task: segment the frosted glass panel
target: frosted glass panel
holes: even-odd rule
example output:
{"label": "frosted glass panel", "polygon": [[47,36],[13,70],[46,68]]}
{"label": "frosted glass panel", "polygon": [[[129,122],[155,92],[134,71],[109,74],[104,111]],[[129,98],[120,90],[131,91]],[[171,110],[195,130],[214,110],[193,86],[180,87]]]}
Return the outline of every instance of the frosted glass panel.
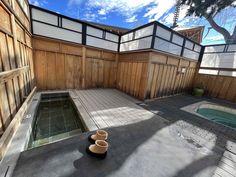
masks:
{"label": "frosted glass panel", "polygon": [[87,27],[87,34],[102,38],[103,36],[103,30],[101,30],[88,26]]}
{"label": "frosted glass panel", "polygon": [[182,47],[179,46],[166,41],[158,38],[156,38],[155,41],[154,48],[159,50],[174,54],[179,55],[180,55]]}
{"label": "frosted glass panel", "polygon": [[144,49],[149,48],[151,47],[151,43],[152,37],[146,37],[148,38],[144,38],[137,40],[128,42],[120,44],[120,51],[128,51],[133,50]]}
{"label": "frosted glass panel", "polygon": [[201,66],[202,67],[218,67],[219,65],[219,57],[217,55],[211,54],[204,54],[202,59]]}
{"label": "frosted glass panel", "polygon": [[106,32],[106,37],[105,38],[112,41],[117,42],[119,41],[119,36],[108,32]]}
{"label": "frosted glass panel", "polygon": [[228,68],[236,68],[236,54],[234,53],[206,53],[208,54],[204,54],[202,59],[201,66],[202,67],[211,67]]}
{"label": "frosted glass panel", "polygon": [[236,44],[232,45],[229,45],[227,52],[228,51],[235,51],[236,53]]}
{"label": "frosted glass panel", "polygon": [[194,43],[190,41],[186,40],[185,45],[185,47],[192,50],[193,48]]}
{"label": "frosted glass panel", "polygon": [[35,9],[32,9],[32,18],[36,20],[44,22],[55,25],[57,26],[58,24],[58,17],[55,15],[48,13],[46,13],[46,12]]}
{"label": "frosted glass panel", "polygon": [[202,74],[208,74],[213,75],[217,75],[218,71],[219,70],[211,70],[203,69],[199,69],[199,73]]}
{"label": "frosted glass panel", "polygon": [[82,24],[81,24],[77,22],[72,21],[64,18],[62,18],[62,27],[76,31],[81,32],[82,32]]}
{"label": "frosted glass panel", "polygon": [[194,50],[195,51],[200,52],[201,48],[201,46],[200,46],[196,44],[195,43]]}
{"label": "frosted glass panel", "polygon": [[234,76],[235,78],[236,74],[236,71],[219,71],[219,75],[228,76]]}
{"label": "frosted glass panel", "polygon": [[71,31],[66,30],[58,27],[53,27],[55,26],[48,25],[38,22],[33,21],[33,30],[34,34],[36,34],[49,37],[63,40],[77,43],[81,43],[81,34]]}
{"label": "frosted glass panel", "polygon": [[107,41],[102,39],[94,38],[96,37],[87,36],[86,39],[87,45],[93,46],[96,47],[105,49],[110,50],[117,51],[118,49],[118,44],[117,44],[113,42]]}
{"label": "frosted glass panel", "polygon": [[196,60],[198,60],[199,56],[199,53],[189,50],[185,48],[183,54],[184,57]]}
{"label": "frosted glass panel", "polygon": [[157,28],[156,35],[160,37],[165,39],[170,40],[171,32],[159,26],[157,26]]}
{"label": "frosted glass panel", "polygon": [[219,46],[211,46],[205,47],[204,53],[205,52],[223,52],[223,51],[225,47],[225,45],[221,45]]}
{"label": "frosted glass panel", "polygon": [[153,34],[153,25],[146,27],[138,30],[136,31],[135,32],[135,39],[142,37],[148,36]]}
{"label": "frosted glass panel", "polygon": [[133,32],[126,34],[122,36],[121,37],[121,42],[129,41],[133,39]]}
{"label": "frosted glass panel", "polygon": [[178,35],[174,34],[173,35],[172,42],[178,44],[182,46],[183,45],[183,41],[184,39]]}

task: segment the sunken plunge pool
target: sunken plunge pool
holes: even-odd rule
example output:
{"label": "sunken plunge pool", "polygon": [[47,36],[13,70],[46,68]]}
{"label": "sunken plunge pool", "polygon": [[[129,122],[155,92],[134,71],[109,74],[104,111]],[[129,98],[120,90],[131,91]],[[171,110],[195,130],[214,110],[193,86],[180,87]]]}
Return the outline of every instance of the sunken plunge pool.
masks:
{"label": "sunken plunge pool", "polygon": [[65,93],[42,93],[39,105],[34,119],[33,128],[28,146],[28,148],[32,148],[36,147],[57,141],[79,134],[85,131],[85,129],[83,125],[79,115],[74,104],[69,95],[66,91]]}

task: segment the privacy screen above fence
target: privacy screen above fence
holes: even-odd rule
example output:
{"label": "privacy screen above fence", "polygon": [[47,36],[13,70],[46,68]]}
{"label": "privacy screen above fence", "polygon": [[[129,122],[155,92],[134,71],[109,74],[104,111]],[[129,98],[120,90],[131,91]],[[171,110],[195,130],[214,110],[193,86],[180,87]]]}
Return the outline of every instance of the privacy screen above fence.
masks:
{"label": "privacy screen above fence", "polygon": [[206,74],[220,75],[231,76],[236,76],[236,44],[226,45],[222,44],[224,45],[218,45],[206,46],[204,52],[201,64],[200,67],[203,68],[199,70],[199,73]]}
{"label": "privacy screen above fence", "polygon": [[33,34],[44,36],[57,39],[73,42],[81,44],[82,42],[82,24],[74,21],[63,18],[58,15],[50,13],[34,8],[31,9],[32,17],[32,24]]}
{"label": "privacy screen above fence", "polygon": [[119,52],[136,51],[138,50],[151,49],[179,56],[197,61],[199,58],[202,46],[167,27],[157,22],[153,22],[131,30],[124,34],[120,36],[121,35],[100,28],[81,21],[69,18],[56,13],[45,10],[37,7],[31,6],[32,22],[33,34],[47,37],[76,43],[104,49]]}
{"label": "privacy screen above fence", "polygon": [[154,50],[155,49],[169,53],[187,58],[194,60],[198,60],[199,58],[200,53],[201,49],[201,45],[200,45],[195,42],[191,41],[185,37],[170,29],[163,25],[159,24],[157,24],[155,36]]}
{"label": "privacy screen above fence", "polygon": [[201,49],[201,45],[188,39],[180,34],[161,24],[157,22],[153,22],[153,23],[148,24],[130,31],[122,35],[121,36],[120,47],[120,51],[123,52],[128,51],[132,51],[146,49],[152,49],[176,55],[190,59],[194,60],[198,60],[200,55]]}
{"label": "privacy screen above fence", "polygon": [[144,27],[140,29],[134,30],[125,34],[121,36],[120,49],[121,52],[126,51],[138,50],[145,49],[150,49],[151,47],[152,38],[153,34],[154,24],[150,24],[150,26]]}
{"label": "privacy screen above fence", "polygon": [[33,34],[34,34],[51,38],[58,39],[79,44],[82,44],[90,46],[109,50],[114,51],[118,51],[119,35],[108,31],[103,30],[99,28],[80,21],[51,12],[37,7],[31,6],[32,29]]}

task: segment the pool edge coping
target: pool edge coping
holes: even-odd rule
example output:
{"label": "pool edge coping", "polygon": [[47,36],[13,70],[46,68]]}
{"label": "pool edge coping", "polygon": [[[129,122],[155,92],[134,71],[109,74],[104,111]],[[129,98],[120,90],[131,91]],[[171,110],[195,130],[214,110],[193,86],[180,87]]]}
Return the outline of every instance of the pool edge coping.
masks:
{"label": "pool edge coping", "polygon": [[[216,125],[225,127],[230,129],[231,130],[236,131],[236,128],[231,127],[218,122],[212,121],[208,119],[204,116],[198,113],[197,114],[197,109],[201,107],[202,108],[214,108],[218,107],[218,108],[220,107],[221,108],[220,111],[224,111],[225,109],[229,110],[233,110],[233,112],[235,112],[236,110],[236,109],[227,107],[226,106],[222,106],[222,105],[207,101],[199,101],[201,102],[194,103],[187,106],[181,107],[180,110],[193,114],[206,120],[212,123],[215,123]],[[229,112],[226,113],[236,114],[235,113]],[[203,105],[207,105],[206,107]]]}
{"label": "pool edge coping", "polygon": [[[20,125],[16,131],[9,146],[7,151],[0,163],[0,177],[10,177],[12,176],[19,157],[20,157],[21,152],[26,151],[28,146],[29,140],[32,130],[33,123],[37,108],[40,102],[41,96],[41,94],[46,93],[68,93],[71,100],[76,108],[77,113],[81,116],[80,118],[86,131],[93,131],[99,129],[96,125],[92,120],[90,116],[80,101],[78,96],[73,92],[75,90],[71,89],[69,90],[57,90],[37,91],[35,92],[30,101],[28,109],[27,109],[23,115],[22,121],[21,121]],[[28,116],[31,115],[30,117]]]}

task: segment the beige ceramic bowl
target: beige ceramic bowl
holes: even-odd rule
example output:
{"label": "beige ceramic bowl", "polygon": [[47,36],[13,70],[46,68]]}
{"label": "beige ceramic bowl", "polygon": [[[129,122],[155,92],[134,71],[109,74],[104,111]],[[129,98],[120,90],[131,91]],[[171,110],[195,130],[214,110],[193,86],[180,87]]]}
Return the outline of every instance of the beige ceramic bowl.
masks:
{"label": "beige ceramic bowl", "polygon": [[89,150],[94,153],[99,154],[105,154],[103,153],[107,152],[108,148],[108,143],[106,141],[102,140],[97,140],[96,139],[95,144],[89,146]]}
{"label": "beige ceramic bowl", "polygon": [[96,134],[92,135],[91,138],[96,141],[97,140],[107,140],[108,136],[108,133],[104,130],[98,130],[97,129]]}

